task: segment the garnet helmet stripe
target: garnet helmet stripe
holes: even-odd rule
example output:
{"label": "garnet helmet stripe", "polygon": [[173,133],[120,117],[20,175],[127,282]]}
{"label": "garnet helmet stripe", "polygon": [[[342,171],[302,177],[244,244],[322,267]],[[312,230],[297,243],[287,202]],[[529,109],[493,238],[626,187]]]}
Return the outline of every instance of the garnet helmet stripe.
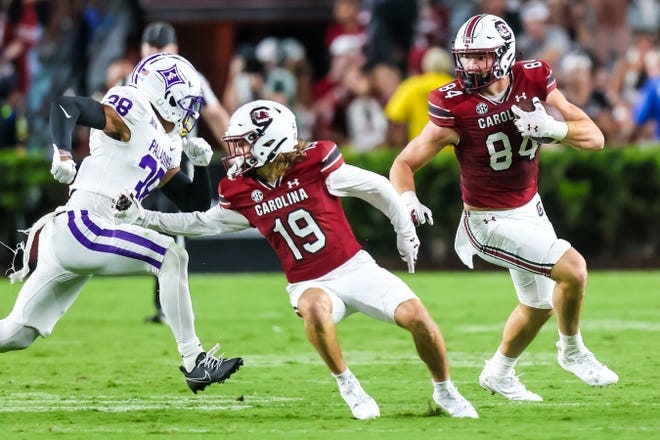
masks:
{"label": "garnet helmet stripe", "polygon": [[472,43],[473,35],[475,31],[477,25],[480,20],[485,16],[484,14],[480,14],[473,17],[466,27],[465,35],[463,37],[465,45],[466,44]]}

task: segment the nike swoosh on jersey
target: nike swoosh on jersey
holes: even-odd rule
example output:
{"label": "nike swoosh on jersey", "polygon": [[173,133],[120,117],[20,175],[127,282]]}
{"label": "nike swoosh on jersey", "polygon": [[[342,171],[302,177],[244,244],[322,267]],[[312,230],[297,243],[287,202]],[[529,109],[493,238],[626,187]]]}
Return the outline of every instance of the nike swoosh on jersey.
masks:
{"label": "nike swoosh on jersey", "polygon": [[68,114],[64,107],[61,105],[59,105],[60,108],[63,112],[66,118],[69,119],[72,117],[70,114]]}

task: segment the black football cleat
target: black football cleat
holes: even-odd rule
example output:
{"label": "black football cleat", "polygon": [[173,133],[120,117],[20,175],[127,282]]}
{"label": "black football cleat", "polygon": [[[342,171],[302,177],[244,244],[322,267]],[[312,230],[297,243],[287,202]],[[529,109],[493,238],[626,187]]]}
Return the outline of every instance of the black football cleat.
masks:
{"label": "black football cleat", "polygon": [[243,358],[234,358],[226,359],[221,357],[217,358],[213,354],[219,349],[219,345],[217,345],[207,352],[203,352],[198,355],[195,366],[191,372],[187,372],[183,366],[179,366],[186,379],[187,384],[193,393],[204,390],[208,386],[213,383],[222,383],[238,370],[243,364]]}

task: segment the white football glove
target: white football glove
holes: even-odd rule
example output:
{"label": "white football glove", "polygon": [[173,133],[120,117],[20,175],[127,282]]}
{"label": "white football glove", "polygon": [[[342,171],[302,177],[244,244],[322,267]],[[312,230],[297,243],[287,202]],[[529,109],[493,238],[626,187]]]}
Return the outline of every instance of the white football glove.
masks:
{"label": "white football glove", "polygon": [[511,110],[517,117],[514,121],[517,128],[522,135],[526,137],[537,138],[552,138],[557,140],[561,140],[565,138],[568,132],[568,126],[565,122],[556,120],[546,112],[538,97],[533,97],[533,102],[535,109],[530,112],[526,112],[516,105],[511,106]]}
{"label": "white football glove", "polygon": [[182,148],[183,150],[194,166],[208,166],[213,155],[213,150],[205,139],[198,137],[182,137]]}
{"label": "white football glove", "polygon": [[[76,163],[71,157],[71,153],[65,150],[61,150],[53,143],[53,152],[51,172],[56,181],[66,184],[69,184],[73,181],[76,174]],[[62,160],[61,156],[65,156],[69,158]]]}
{"label": "white football glove", "polygon": [[407,263],[409,273],[414,273],[420,242],[414,229],[413,229],[408,233],[397,233],[397,248],[403,261]]}
{"label": "white football glove", "polygon": [[119,224],[125,223],[143,226],[145,220],[146,212],[139,201],[135,197],[135,195],[130,191],[126,190],[112,200],[112,207],[115,211],[115,218]]}
{"label": "white football glove", "polygon": [[401,194],[401,197],[407,210],[410,214],[414,225],[417,226],[424,224],[428,222],[429,225],[433,225],[433,219],[431,210],[420,202],[414,191],[408,191]]}

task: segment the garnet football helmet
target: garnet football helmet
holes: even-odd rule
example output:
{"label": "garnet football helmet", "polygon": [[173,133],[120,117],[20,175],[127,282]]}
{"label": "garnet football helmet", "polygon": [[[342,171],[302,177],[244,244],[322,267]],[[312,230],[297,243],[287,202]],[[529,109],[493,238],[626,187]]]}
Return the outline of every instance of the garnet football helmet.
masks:
{"label": "garnet football helmet", "polygon": [[[455,66],[456,76],[463,87],[469,92],[483,88],[487,86],[509,74],[515,61],[515,37],[512,30],[504,20],[496,16],[488,14],[480,14],[470,18],[461,26],[457,34],[452,51]],[[464,65],[464,56],[472,54],[494,54],[494,62],[488,70],[475,71],[466,69]]]}
{"label": "garnet football helmet", "polygon": [[227,142],[229,151],[227,156],[221,159],[227,170],[227,175],[231,180],[253,169],[273,161],[279,154],[294,151],[298,143],[298,135],[295,115],[286,107],[276,102],[267,100],[256,100],[243,105],[234,112],[229,121],[227,131],[221,140]]}
{"label": "garnet football helmet", "polygon": [[131,82],[149,101],[161,117],[167,121],[175,123],[182,136],[187,135],[197,123],[204,100],[202,96],[200,79],[199,74],[187,60],[179,55],[168,53],[158,53],[145,58],[138,63],[131,76]]}

